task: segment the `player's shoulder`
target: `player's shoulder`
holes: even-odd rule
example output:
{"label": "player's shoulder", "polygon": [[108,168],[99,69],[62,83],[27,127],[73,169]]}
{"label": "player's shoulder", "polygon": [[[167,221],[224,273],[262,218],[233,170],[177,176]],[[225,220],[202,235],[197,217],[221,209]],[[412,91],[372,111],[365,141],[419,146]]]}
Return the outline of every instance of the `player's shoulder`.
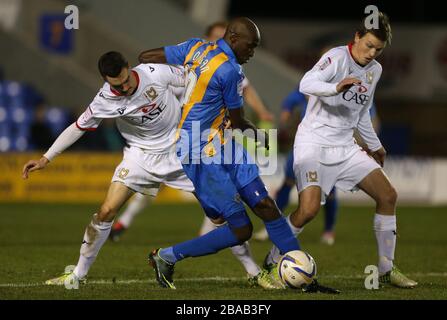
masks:
{"label": "player's shoulder", "polygon": [[241,65],[230,59],[225,61],[224,61],[218,69],[217,72],[221,77],[225,77],[238,78],[242,81],[245,77],[243,70]]}
{"label": "player's shoulder", "polygon": [[375,60],[371,61],[369,66],[367,67],[372,70],[373,70],[373,69],[380,73],[382,73],[383,67],[382,69],[382,65],[378,61],[374,59]]}
{"label": "player's shoulder", "polygon": [[333,59],[345,59],[348,57],[349,53],[347,46],[337,46],[339,47],[335,47],[329,50],[325,53],[324,52],[323,57],[329,57]]}
{"label": "player's shoulder", "polygon": [[96,101],[101,103],[107,103],[120,101],[124,99],[124,96],[122,96],[116,93],[114,93],[110,85],[106,82],[104,82],[103,86],[100,88],[95,98]]}
{"label": "player's shoulder", "polygon": [[141,64],[132,69],[137,72],[140,76],[140,80],[144,83],[162,84],[166,82],[166,79],[173,77],[184,77],[184,67],[179,65],[159,64],[148,63],[146,64]]}
{"label": "player's shoulder", "polygon": [[198,43],[204,43],[208,41],[201,38],[191,38],[187,40],[176,45],[179,46],[188,46],[188,47],[196,45]]}
{"label": "player's shoulder", "polygon": [[348,58],[349,53],[346,46],[338,46],[340,47],[335,47],[325,52],[320,59],[319,63],[317,65],[321,71],[325,69],[331,65],[342,63],[344,63]]}
{"label": "player's shoulder", "polygon": [[149,75],[149,76],[155,74],[159,73],[161,69],[163,69],[165,65],[164,64],[146,63],[141,63],[132,69],[140,74]]}

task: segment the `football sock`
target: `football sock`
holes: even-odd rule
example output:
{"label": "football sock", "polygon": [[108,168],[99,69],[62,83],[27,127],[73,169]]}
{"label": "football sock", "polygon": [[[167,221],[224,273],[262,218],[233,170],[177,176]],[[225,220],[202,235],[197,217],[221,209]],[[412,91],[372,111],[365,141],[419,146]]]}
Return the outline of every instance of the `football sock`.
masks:
{"label": "football sock", "polygon": [[233,254],[241,263],[244,267],[247,273],[251,276],[255,276],[261,272],[261,270],[254,260],[251,253],[250,247],[248,242],[247,241],[242,244],[231,247],[231,250]]}
{"label": "football sock", "polygon": [[332,192],[329,197],[326,199],[325,208],[325,220],[324,231],[333,231],[335,225],[338,206],[338,201],[335,195],[335,190],[332,195]]}
{"label": "football sock", "polygon": [[[230,247],[233,254],[241,263],[245,269],[247,273],[251,276],[255,276],[261,271],[259,267],[254,260],[251,253],[250,247],[248,242],[244,242],[243,244]],[[200,235],[203,235],[221,226],[215,224],[207,217],[205,217],[200,231]]]}
{"label": "football sock", "polygon": [[188,257],[195,257],[207,255],[215,253],[225,248],[234,246],[240,243],[227,224],[222,226],[202,236],[177,244],[172,247],[163,249],[159,253],[160,257],[170,263],[174,263]]}
{"label": "football sock", "polygon": [[92,220],[86,229],[80,251],[80,257],[78,263],[73,272],[78,278],[82,278],[86,276],[91,266],[95,260],[98,253],[100,249],[104,243],[107,239],[109,235],[113,222],[102,222],[98,220],[96,212],[93,216]]}
{"label": "football sock", "polygon": [[273,243],[279,250],[279,254],[283,254],[289,251],[296,250],[300,250],[300,245],[297,239],[294,235],[286,219],[282,216],[272,221],[264,221],[265,226],[270,238]]}
{"label": "football sock", "polygon": [[396,243],[396,215],[384,215],[376,213],[374,217],[374,228],[377,242],[378,246],[379,264],[378,263],[379,274],[383,274],[391,270],[393,266],[394,255]]}
{"label": "football sock", "polygon": [[[266,259],[266,263],[269,264],[274,264],[278,263],[279,259],[280,259],[281,255],[280,251],[277,246],[273,246],[269,254]],[[291,223],[290,218],[290,214],[286,219],[287,223],[289,226],[291,230],[294,237],[295,237],[300,233],[301,233],[304,228],[300,228],[296,227]],[[292,249],[295,250],[299,250],[299,248],[297,249]],[[292,250],[287,250],[290,251]]]}
{"label": "football sock", "polygon": [[289,202],[289,197],[291,190],[291,186],[288,185],[284,183],[280,189],[278,191],[275,199],[278,207],[280,211],[283,211],[285,207],[286,208]]}
{"label": "football sock", "polygon": [[150,197],[142,194],[140,193],[136,193],[129,203],[125,210],[121,215],[118,220],[118,222],[122,224],[125,228],[128,228],[131,224],[135,216],[143,210],[149,205],[150,201]]}

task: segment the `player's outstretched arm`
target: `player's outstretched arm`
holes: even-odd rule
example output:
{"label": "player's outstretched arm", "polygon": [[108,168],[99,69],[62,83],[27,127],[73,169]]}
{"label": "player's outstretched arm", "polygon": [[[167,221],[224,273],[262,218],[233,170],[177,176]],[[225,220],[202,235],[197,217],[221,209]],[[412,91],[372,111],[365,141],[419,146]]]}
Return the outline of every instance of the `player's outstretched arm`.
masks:
{"label": "player's outstretched arm", "polygon": [[160,48],[152,49],[144,51],[140,53],[138,58],[140,63],[167,63],[165,52],[163,47]]}
{"label": "player's outstretched arm", "polygon": [[50,161],[69,147],[79,139],[85,132],[81,130],[76,126],[76,123],[74,123],[66,128],[58,137],[48,151],[44,154],[42,158],[38,160],[31,160],[26,163],[23,168],[22,173],[22,178],[27,180],[29,173],[37,170],[41,170],[45,168]]}

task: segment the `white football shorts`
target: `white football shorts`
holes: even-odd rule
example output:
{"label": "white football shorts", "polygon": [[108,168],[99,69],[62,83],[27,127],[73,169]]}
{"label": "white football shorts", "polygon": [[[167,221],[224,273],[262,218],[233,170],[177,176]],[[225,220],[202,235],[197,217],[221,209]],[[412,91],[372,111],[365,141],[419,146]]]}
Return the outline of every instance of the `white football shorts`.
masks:
{"label": "white football shorts", "polygon": [[358,191],[357,184],[371,172],[377,168],[381,168],[379,164],[356,144],[347,146],[329,147],[315,144],[303,143],[299,143],[294,145],[294,162],[293,167],[295,175],[298,193],[310,186],[319,186],[322,190],[322,195],[321,202],[325,204],[325,199],[334,186],[344,191]]}
{"label": "white football shorts", "polygon": [[194,192],[194,186],[184,172],[180,161],[175,152],[175,147],[172,152],[161,154],[155,154],[149,151],[136,147],[133,146],[129,147],[125,147],[123,161],[118,165],[111,182],[121,182],[129,188],[137,192],[155,197],[159,190],[161,183],[173,188],[190,192]]}

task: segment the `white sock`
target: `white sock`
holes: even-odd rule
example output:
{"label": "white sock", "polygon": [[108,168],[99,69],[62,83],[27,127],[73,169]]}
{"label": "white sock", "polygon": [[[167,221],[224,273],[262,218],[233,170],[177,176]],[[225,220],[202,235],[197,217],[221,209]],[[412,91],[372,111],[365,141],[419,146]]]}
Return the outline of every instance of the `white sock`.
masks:
{"label": "white sock", "polygon": [[374,228],[377,242],[378,246],[379,264],[378,263],[379,274],[383,274],[391,270],[393,266],[394,255],[396,243],[396,215],[384,215],[376,213],[374,217]]}
{"label": "white sock", "polygon": [[295,227],[290,220],[290,215],[286,218],[288,225],[289,225],[291,229],[293,234],[296,236],[298,235],[303,231],[304,227],[298,228],[300,227]]}
{"label": "white sock", "polygon": [[201,227],[199,233],[200,237],[201,236],[208,233],[213,230],[214,230],[219,226],[215,224],[214,224],[209,218],[205,216]]}
{"label": "white sock", "polygon": [[[274,264],[278,263],[281,257],[280,250],[275,246],[273,246],[266,259],[267,264]],[[290,214],[286,219],[287,222],[291,229],[293,234],[295,237],[303,231],[304,227],[300,228],[296,227],[291,223],[290,218]]]}
{"label": "white sock", "polygon": [[118,220],[118,222],[122,224],[125,228],[128,228],[131,224],[135,216],[138,214],[148,206],[150,202],[150,197],[140,193],[136,193],[129,203],[125,210],[121,215]]}
{"label": "white sock", "polygon": [[80,257],[78,263],[73,272],[78,278],[82,278],[86,276],[91,266],[95,260],[98,253],[100,249],[107,239],[109,235],[113,222],[100,222],[97,218],[97,214],[95,213],[92,220],[86,229],[80,251]]}
{"label": "white sock", "polygon": [[231,247],[231,250],[233,254],[241,263],[245,269],[247,273],[251,276],[255,276],[261,272],[261,270],[254,260],[251,253],[250,247],[248,242],[244,242],[243,244]]}

